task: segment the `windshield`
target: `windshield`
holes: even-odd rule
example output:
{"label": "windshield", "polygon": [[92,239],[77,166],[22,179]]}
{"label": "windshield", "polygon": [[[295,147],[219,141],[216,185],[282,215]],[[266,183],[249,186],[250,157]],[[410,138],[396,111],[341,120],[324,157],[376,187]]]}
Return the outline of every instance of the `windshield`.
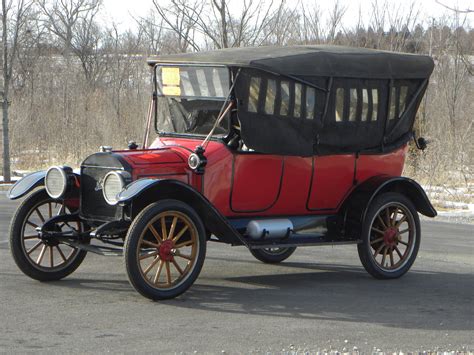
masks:
{"label": "windshield", "polygon": [[[201,135],[207,135],[216,121],[228,94],[230,86],[229,79],[229,70],[225,67],[199,66],[188,66],[170,65],[170,66],[156,66],[157,92],[157,107],[156,130],[161,134],[171,133]],[[229,114],[221,122],[214,132],[215,137],[225,135],[229,130]]]}

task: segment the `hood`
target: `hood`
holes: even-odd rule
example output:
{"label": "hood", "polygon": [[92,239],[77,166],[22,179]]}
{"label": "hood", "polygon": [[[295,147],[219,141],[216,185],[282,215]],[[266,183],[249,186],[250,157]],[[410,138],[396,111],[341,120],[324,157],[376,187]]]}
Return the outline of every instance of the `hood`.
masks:
{"label": "hood", "polygon": [[161,164],[172,164],[187,163],[187,157],[182,152],[178,152],[173,149],[169,148],[160,148],[162,149],[140,150],[133,150],[117,151],[112,154],[119,155],[128,162],[132,166],[148,165]]}
{"label": "hood", "polygon": [[188,153],[187,155],[185,151],[178,151],[171,148],[162,148],[158,149],[136,150],[128,150],[108,152],[99,152],[91,155],[83,161],[82,166],[102,167],[131,170],[138,168],[154,167],[167,164],[174,165],[187,164]]}

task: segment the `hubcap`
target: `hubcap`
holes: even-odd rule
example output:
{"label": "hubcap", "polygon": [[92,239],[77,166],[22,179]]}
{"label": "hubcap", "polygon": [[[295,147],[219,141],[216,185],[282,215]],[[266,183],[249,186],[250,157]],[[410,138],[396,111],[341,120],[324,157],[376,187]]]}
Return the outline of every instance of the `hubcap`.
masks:
{"label": "hubcap", "polygon": [[161,243],[161,244],[159,248],[159,257],[164,261],[173,261],[174,242],[171,240],[166,240]]}
{"label": "hubcap", "polygon": [[397,245],[398,239],[398,234],[399,232],[398,228],[394,227],[389,227],[391,228],[387,228],[384,233],[384,243],[388,246],[393,247]]}

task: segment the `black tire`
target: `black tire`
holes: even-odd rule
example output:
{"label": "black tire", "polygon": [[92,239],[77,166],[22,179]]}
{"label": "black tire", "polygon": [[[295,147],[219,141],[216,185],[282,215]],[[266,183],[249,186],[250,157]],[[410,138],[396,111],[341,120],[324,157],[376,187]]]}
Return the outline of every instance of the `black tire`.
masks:
{"label": "black tire", "polygon": [[265,263],[273,264],[282,262],[288,258],[293,254],[297,247],[289,247],[287,248],[273,248],[276,250],[268,249],[250,249],[251,254],[257,259]]}
{"label": "black tire", "polygon": [[[361,238],[363,243],[358,244],[358,252],[361,263],[369,274],[378,279],[395,279],[404,275],[412,266],[416,258],[420,245],[421,234],[419,216],[412,202],[405,196],[399,193],[389,192],[377,196],[369,207],[363,225]],[[408,240],[403,238],[406,232]]]}
{"label": "black tire", "polygon": [[[174,298],[185,292],[196,280],[202,268],[206,252],[206,231],[202,221],[198,214],[187,204],[177,200],[163,200],[146,207],[133,221],[127,234],[124,249],[124,260],[129,280],[132,286],[142,295],[153,300],[160,300]],[[176,267],[176,263],[184,261],[180,258],[185,256],[181,253],[178,244],[192,243],[183,247],[191,247],[191,256],[193,260],[185,262],[186,265],[181,264],[181,271]],[[159,223],[163,228],[163,217],[159,216],[165,216],[165,232],[168,237],[160,240],[152,233],[152,226],[156,234],[159,229],[160,239],[163,234],[163,230],[155,226]],[[144,270],[141,259],[144,255],[147,259],[151,256],[155,257]],[[144,253],[143,243],[148,243],[154,242],[158,247],[148,247],[151,251]],[[163,245],[169,241],[173,244],[167,250],[168,254],[162,256]],[[170,221],[174,217],[178,218],[175,229],[168,225]],[[177,279],[171,283],[170,272],[178,273]],[[164,286],[160,280],[161,276],[165,276],[168,280]],[[163,275],[160,270],[166,265]],[[150,270],[152,278],[147,277]],[[187,230],[181,234],[183,228]],[[152,264],[151,269],[147,270]]]}
{"label": "black tire", "polygon": [[[27,252],[25,241],[26,237],[24,236],[26,225],[33,213],[38,208],[48,203],[59,203],[51,198],[43,187],[30,194],[19,206],[12,220],[10,228],[10,249],[15,263],[24,274],[38,281],[52,281],[59,280],[69,275],[77,269],[85,258],[87,252],[66,246],[60,245],[64,248],[70,249],[70,253],[68,253],[66,259],[64,252],[56,254],[65,258],[60,265],[54,266],[54,260],[51,267],[41,265],[41,260],[38,264],[31,258]],[[40,244],[40,239],[33,241],[39,245],[37,249],[47,249],[49,253],[53,253],[53,250],[60,250],[61,247],[49,247],[44,243]],[[46,251],[42,254],[45,255]]]}

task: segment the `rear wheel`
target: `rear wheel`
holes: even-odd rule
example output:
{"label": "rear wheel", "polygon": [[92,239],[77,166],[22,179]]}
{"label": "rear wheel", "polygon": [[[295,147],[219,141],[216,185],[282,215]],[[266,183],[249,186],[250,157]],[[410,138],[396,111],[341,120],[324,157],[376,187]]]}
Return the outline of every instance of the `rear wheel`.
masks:
{"label": "rear wheel", "polygon": [[142,295],[153,300],[167,299],[176,297],[186,291],[198,277],[204,262],[206,250],[206,231],[200,218],[190,206],[180,201],[174,200],[163,200],[147,207],[135,218],[128,232],[125,244],[125,263],[130,283]]}
{"label": "rear wheel", "polygon": [[389,192],[391,193],[385,193],[375,198],[367,213],[363,226],[362,243],[358,245],[359,257],[365,269],[373,276],[380,279],[391,279],[400,277],[406,273],[413,264],[416,258],[420,244],[420,224],[417,212],[411,201],[402,194]]}
{"label": "rear wheel", "polygon": [[[53,241],[44,241],[39,238],[36,228],[40,227],[49,219],[57,215],[71,213],[67,206],[64,205],[63,202],[54,200],[46,193],[45,189],[41,189],[34,192],[27,197],[18,208],[12,220],[10,231],[10,248],[14,261],[23,273],[32,278],[41,281],[50,281],[62,279],[76,270],[84,259],[87,253],[76,248]],[[72,229],[80,232],[81,228],[80,223],[75,223],[65,224],[63,223],[56,226],[57,231],[65,231]]]}
{"label": "rear wheel", "polygon": [[287,259],[293,254],[297,247],[290,247],[288,248],[277,248],[255,249],[250,249],[251,254],[256,258],[261,261],[265,263],[279,263]]}

